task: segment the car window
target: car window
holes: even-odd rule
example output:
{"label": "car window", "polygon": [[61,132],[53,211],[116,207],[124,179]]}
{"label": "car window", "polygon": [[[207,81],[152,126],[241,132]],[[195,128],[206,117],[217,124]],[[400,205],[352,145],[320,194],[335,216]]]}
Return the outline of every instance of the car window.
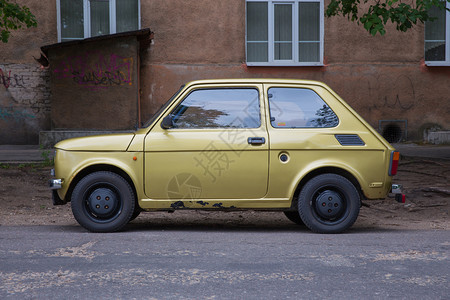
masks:
{"label": "car window", "polygon": [[321,97],[312,90],[301,88],[270,88],[268,92],[271,121],[272,128],[327,128],[337,126],[339,122],[338,118],[329,106],[325,103]]}
{"label": "car window", "polygon": [[258,128],[260,125],[259,93],[257,89],[251,88],[222,88],[218,89],[201,89],[191,92],[183,101],[172,113],[174,128],[216,128],[220,127],[245,128]]}

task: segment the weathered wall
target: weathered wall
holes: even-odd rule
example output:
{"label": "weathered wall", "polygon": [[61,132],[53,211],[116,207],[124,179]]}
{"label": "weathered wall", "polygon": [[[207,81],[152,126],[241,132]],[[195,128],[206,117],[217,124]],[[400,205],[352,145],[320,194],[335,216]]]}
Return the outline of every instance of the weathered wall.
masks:
{"label": "weathered wall", "polygon": [[69,46],[50,48],[48,54],[51,75],[52,107],[51,112],[52,130],[126,130],[136,128],[138,121],[138,77],[137,72],[138,49],[139,45],[135,36],[106,39],[73,44]]}
{"label": "weathered wall", "polygon": [[52,0],[33,1],[29,0],[18,0],[19,5],[27,5],[37,17],[38,27],[34,28],[13,31],[8,43],[0,43],[0,144],[39,144],[39,130],[50,129],[50,103],[49,74],[48,70],[42,69],[34,59],[40,57],[40,46],[57,42],[56,13],[56,1]]}
{"label": "weathered wall", "polygon": [[[334,89],[377,129],[379,120],[388,119],[408,120],[408,138],[420,139],[424,128],[436,124],[445,129],[450,129],[448,116],[450,111],[450,67],[427,67],[423,65],[424,31],[422,24],[407,33],[396,32],[394,27],[390,26],[385,36],[372,37],[362,28],[342,17],[325,18],[325,67],[245,67],[245,0],[199,0],[195,1],[175,0],[141,0],[141,28],[150,27],[154,33],[154,43],[143,57],[140,76],[142,119],[148,118],[186,81],[205,78],[251,77],[269,77],[315,79],[323,81]],[[17,0],[19,4],[28,5],[37,17],[38,27],[14,32],[9,43],[0,45],[0,67],[3,73],[22,76],[25,88],[10,83],[7,89],[0,80],[0,107],[3,112],[0,116],[0,143],[35,143],[38,131],[50,129],[48,70],[39,70],[33,57],[40,57],[39,47],[57,42],[56,0]],[[101,91],[92,91],[86,98],[103,100]],[[78,114],[67,114],[66,119],[79,118]],[[100,112],[114,113],[114,111],[105,111],[105,107],[98,107]],[[57,97],[67,97],[68,92]],[[61,125],[54,124],[54,129]]]}
{"label": "weathered wall", "polygon": [[[151,47],[141,70],[141,97],[143,119],[148,118],[186,81],[208,78],[249,77],[294,78],[319,80],[328,84],[368,121],[377,129],[379,120],[398,119],[408,121],[408,139],[420,139],[424,128],[436,124],[445,129],[450,129],[448,116],[450,112],[450,67],[426,67],[423,62],[424,36],[423,24],[406,33],[397,32],[391,24],[385,36],[372,37],[361,27],[341,17],[325,18],[325,67],[245,67],[245,0],[212,1],[208,0],[190,1],[174,0],[170,1],[156,0],[149,2],[141,1],[142,26],[150,26],[155,33],[154,43]],[[167,16],[181,16],[176,18]]]}
{"label": "weathered wall", "polygon": [[56,0],[42,0],[38,1],[34,0],[19,0],[13,1],[21,5],[25,5],[29,7],[31,11],[36,17],[38,25],[36,28],[21,29],[16,31],[11,31],[11,36],[7,44],[1,43],[0,46],[0,63],[7,63],[30,64],[38,66],[33,57],[38,58],[40,57],[40,47],[44,45],[52,44],[57,42],[57,31],[56,8]]}
{"label": "weathered wall", "polygon": [[49,127],[49,121],[50,103],[48,86],[49,82],[48,72],[33,64],[0,64],[0,144],[38,144],[40,129]]}

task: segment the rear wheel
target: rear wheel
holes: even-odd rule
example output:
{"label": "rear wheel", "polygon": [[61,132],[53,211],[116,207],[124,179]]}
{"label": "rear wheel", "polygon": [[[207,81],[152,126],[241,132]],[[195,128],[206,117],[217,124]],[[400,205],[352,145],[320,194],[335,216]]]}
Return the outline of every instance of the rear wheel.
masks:
{"label": "rear wheel", "polygon": [[360,197],[356,188],[349,180],[342,176],[335,174],[323,174],[315,177],[308,181],[302,189],[299,196],[298,206],[299,214],[305,225],[314,232],[321,233],[339,233],[344,231],[353,225],[356,220],[359,213],[360,205]]}
{"label": "rear wheel", "polygon": [[105,171],[100,171],[88,175],[81,179],[76,186],[72,194],[71,204],[73,215],[80,225],[92,232],[111,232],[119,230],[125,226],[130,220],[133,215],[135,206],[135,198],[133,190],[126,180],[122,177],[114,173]]}

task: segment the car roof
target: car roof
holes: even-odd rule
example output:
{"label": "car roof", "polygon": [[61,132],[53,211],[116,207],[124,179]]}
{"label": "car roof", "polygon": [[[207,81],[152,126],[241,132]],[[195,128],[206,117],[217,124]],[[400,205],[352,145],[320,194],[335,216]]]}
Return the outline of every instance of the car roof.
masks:
{"label": "car roof", "polygon": [[244,84],[248,83],[253,84],[295,84],[310,85],[314,85],[321,86],[328,89],[328,86],[321,82],[312,80],[292,79],[287,79],[265,78],[230,78],[228,79],[215,79],[199,80],[188,82],[185,86],[190,86],[206,84]]}

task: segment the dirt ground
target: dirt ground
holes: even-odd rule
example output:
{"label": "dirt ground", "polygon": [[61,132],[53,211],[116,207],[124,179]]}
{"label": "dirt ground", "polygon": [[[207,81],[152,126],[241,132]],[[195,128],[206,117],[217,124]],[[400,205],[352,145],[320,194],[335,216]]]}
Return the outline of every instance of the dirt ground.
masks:
{"label": "dirt ground", "polygon": [[[359,217],[353,228],[360,229],[443,230],[449,230],[450,186],[449,180],[450,172],[450,160],[440,160],[416,158],[402,158],[398,173],[394,178],[394,182],[403,184],[407,197],[406,204],[397,203],[392,197],[384,200],[366,201],[361,209]],[[14,165],[0,164],[0,225],[59,225],[64,226],[77,225],[70,210],[70,205],[58,206],[53,206],[51,200],[51,193],[47,186],[47,182],[50,177],[50,168],[37,165]],[[257,212],[251,211],[225,212],[203,211],[177,211],[173,213],[162,212],[142,213],[133,223],[137,226],[160,228],[172,227],[225,228],[242,227],[265,228],[290,228],[296,226],[286,218],[282,212]]]}

